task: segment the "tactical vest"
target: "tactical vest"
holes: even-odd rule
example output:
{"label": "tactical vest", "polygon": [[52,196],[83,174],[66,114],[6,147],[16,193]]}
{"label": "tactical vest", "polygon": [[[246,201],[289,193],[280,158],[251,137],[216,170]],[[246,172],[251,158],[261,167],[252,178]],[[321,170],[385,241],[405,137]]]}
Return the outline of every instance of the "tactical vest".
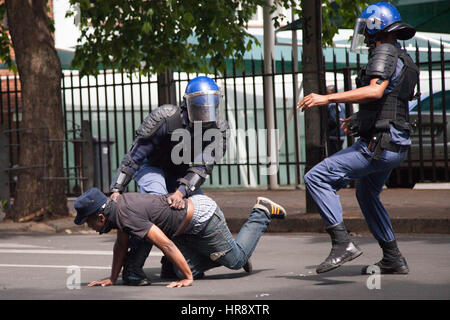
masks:
{"label": "tactical vest", "polygon": [[412,100],[414,95],[414,90],[419,78],[419,69],[408,54],[399,48],[391,44],[381,44],[374,49],[369,57],[369,62],[367,66],[361,69],[356,80],[357,87],[361,87],[369,85],[372,78],[379,78],[382,80],[389,80],[395,72],[398,59],[401,59],[404,64],[397,81],[392,91],[385,95],[380,99],[366,103],[361,103],[359,107],[358,117],[359,123],[359,136],[369,138],[377,132],[388,131],[392,123],[397,129],[410,131],[412,126],[407,122],[408,116],[408,101]]}
{"label": "tactical vest", "polygon": [[[180,142],[176,141],[171,141],[171,135],[175,130],[184,128],[182,120],[181,110],[180,107],[169,105],[163,105],[161,108],[161,118],[155,117],[160,121],[156,121],[156,124],[152,124],[149,119],[145,119],[141,126],[136,133],[136,136],[142,138],[147,138],[152,136],[161,126],[165,125],[166,131],[167,133],[158,144],[158,149],[147,157],[150,164],[161,168],[166,171],[170,171],[175,175],[179,175],[185,172],[189,166],[187,164],[183,165],[173,165],[171,158],[171,152],[174,146]],[[144,131],[143,129],[145,125],[153,130],[148,130]],[[167,110],[163,110],[164,107]]]}

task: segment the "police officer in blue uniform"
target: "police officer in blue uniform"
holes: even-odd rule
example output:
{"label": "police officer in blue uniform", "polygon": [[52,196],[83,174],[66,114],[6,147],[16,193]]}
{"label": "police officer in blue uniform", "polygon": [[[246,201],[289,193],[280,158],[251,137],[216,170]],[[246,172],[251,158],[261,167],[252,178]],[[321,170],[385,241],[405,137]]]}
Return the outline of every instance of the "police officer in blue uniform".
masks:
{"label": "police officer in blue uniform", "polygon": [[[331,253],[316,269],[317,274],[330,271],[359,256],[363,253],[349,236],[343,221],[342,208],[336,191],[346,186],[349,181],[356,180],[356,196],[369,228],[381,247],[383,254],[382,260],[374,264],[382,274],[394,273],[399,274],[407,274],[409,269],[405,259],[399,250],[389,216],[379,198],[382,188],[392,169],[400,165],[406,156],[411,143],[410,136],[411,126],[407,123],[408,103],[414,96],[414,89],[419,79],[419,70],[410,57],[401,47],[397,40],[406,40],[414,37],[415,29],[403,22],[396,8],[390,4],[381,2],[373,4],[365,9],[357,20],[352,43],[352,50],[357,49],[362,39],[369,49],[369,62],[358,74],[356,89],[327,95],[309,94],[298,103],[298,108],[305,110],[312,107],[341,102],[347,103],[359,103],[359,111],[344,121],[343,127],[347,133],[360,137],[355,144],[325,159],[310,170],[304,177],[307,189],[313,198],[326,225],[326,231],[330,234],[332,245]],[[363,268],[362,272],[366,273],[373,269],[368,266]]]}
{"label": "police officer in blue uniform", "polygon": [[[131,180],[135,180],[141,193],[170,194],[168,201],[170,205],[176,209],[182,209],[185,205],[184,199],[191,195],[201,193],[201,186],[212,172],[214,162],[216,158],[222,156],[225,151],[228,126],[227,121],[219,119],[218,115],[221,96],[219,88],[215,82],[208,77],[201,76],[193,79],[187,85],[181,107],[170,105],[163,105],[156,109],[147,116],[136,132],[136,137],[130,150],[123,158],[110,187],[110,198],[115,199],[124,191]],[[152,247],[151,243],[130,239],[130,247],[122,275],[126,284],[133,285],[146,285],[150,284],[142,268]],[[209,139],[202,139],[207,129],[213,129],[216,134]],[[163,260],[163,270],[171,270],[170,266],[164,266],[167,261]],[[182,134],[174,138],[174,133],[181,129]],[[214,154],[218,149],[220,154]],[[172,152],[177,147],[177,152]],[[180,148],[180,137],[182,139]]]}

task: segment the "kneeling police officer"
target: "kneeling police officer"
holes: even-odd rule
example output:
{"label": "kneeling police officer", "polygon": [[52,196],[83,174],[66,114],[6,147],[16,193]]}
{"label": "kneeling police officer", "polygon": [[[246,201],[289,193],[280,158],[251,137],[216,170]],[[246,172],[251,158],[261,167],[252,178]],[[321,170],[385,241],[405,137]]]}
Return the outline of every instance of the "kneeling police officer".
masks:
{"label": "kneeling police officer", "polygon": [[[215,160],[222,157],[225,152],[228,123],[218,117],[221,95],[220,90],[214,80],[204,76],[200,76],[191,80],[186,87],[183,102],[180,107],[173,105],[162,105],[150,113],[145,119],[136,132],[136,136],[130,150],[123,158],[110,187],[110,199],[115,201],[126,188],[131,180],[135,180],[141,193],[162,194],[170,194],[167,200],[173,209],[183,209],[185,204],[185,198],[197,194],[202,194],[201,186],[212,172]],[[152,247],[151,242],[144,242],[132,236],[129,242],[130,249],[124,267],[123,278],[126,284],[133,285],[148,285],[149,282],[142,269]],[[172,269],[167,260],[163,259],[162,277],[166,276],[165,271]],[[210,128],[215,133],[209,141],[203,137]],[[175,153],[178,158],[175,162],[173,158],[174,149],[180,151]],[[181,143],[183,148],[179,147],[179,138],[183,139]],[[183,135],[175,134],[181,129]],[[168,277],[172,276],[169,271]]]}

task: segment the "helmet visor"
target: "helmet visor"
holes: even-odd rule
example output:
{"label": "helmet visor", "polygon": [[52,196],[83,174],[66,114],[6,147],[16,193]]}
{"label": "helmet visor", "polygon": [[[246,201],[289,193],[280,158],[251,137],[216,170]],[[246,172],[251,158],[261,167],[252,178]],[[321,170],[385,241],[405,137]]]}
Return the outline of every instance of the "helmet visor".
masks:
{"label": "helmet visor", "polygon": [[199,121],[203,123],[211,122],[215,122],[218,116],[217,114],[219,110],[220,98],[220,91],[200,91],[185,96],[186,105],[188,113],[188,117],[190,122],[194,122]]}
{"label": "helmet visor", "polygon": [[368,48],[365,44],[364,39],[365,41],[365,32],[367,19],[359,18],[356,21],[356,22],[353,35],[352,40],[350,51],[355,52],[365,49],[367,50]]}

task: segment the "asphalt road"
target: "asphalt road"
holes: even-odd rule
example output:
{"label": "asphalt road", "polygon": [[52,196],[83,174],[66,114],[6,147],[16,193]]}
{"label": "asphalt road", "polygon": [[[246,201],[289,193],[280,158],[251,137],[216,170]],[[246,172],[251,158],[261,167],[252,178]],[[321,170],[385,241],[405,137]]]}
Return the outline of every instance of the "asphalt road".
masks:
{"label": "asphalt road", "polygon": [[367,275],[360,275],[362,266],[378,261],[382,254],[375,240],[370,235],[356,235],[354,238],[364,252],[361,257],[331,272],[319,275],[315,273],[315,267],[328,255],[330,247],[328,234],[267,234],[263,236],[253,256],[254,272],[247,275],[243,270],[235,271],[221,267],[207,272],[205,278],[194,282],[193,287],[169,289],[165,287],[169,281],[159,279],[160,251],[154,247],[144,269],[154,283],[147,287],[128,287],[119,282],[115,287],[86,287],[89,282],[109,276],[115,235],[51,235],[24,233],[0,233],[0,300],[18,299],[31,300],[49,299],[54,300],[116,300],[131,299],[164,300],[251,300],[262,302],[266,300],[341,299],[450,299],[450,235],[399,235],[399,247],[407,259],[411,272],[407,275],[385,275],[371,278]]}

